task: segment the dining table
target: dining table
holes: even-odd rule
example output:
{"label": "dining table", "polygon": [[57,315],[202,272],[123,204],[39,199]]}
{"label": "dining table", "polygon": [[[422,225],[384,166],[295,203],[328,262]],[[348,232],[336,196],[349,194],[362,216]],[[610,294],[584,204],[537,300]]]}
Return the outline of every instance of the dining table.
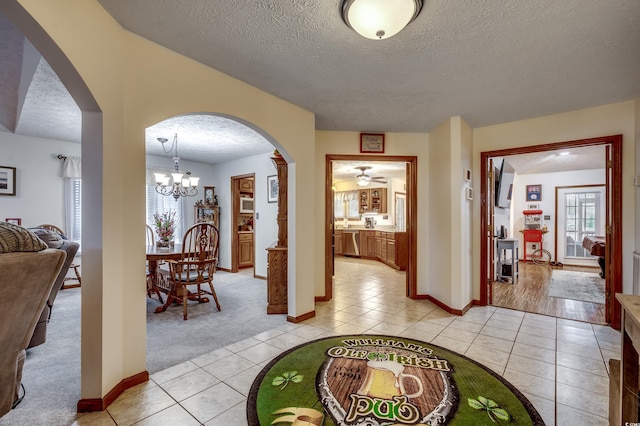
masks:
{"label": "dining table", "polygon": [[[158,285],[159,277],[158,265],[162,262],[170,260],[179,260],[186,256],[192,255],[192,252],[183,253],[182,244],[176,244],[166,247],[159,247],[156,245],[146,245],[146,259],[148,263],[148,268],[152,283],[151,290],[159,295],[160,292],[168,293],[169,289]],[[167,299],[162,306],[156,307],[155,312],[157,313],[164,312],[172,302],[182,303],[181,298],[171,297],[167,295]],[[203,303],[208,302],[208,298],[204,297],[197,299],[189,293],[188,298],[191,300],[198,300]]]}

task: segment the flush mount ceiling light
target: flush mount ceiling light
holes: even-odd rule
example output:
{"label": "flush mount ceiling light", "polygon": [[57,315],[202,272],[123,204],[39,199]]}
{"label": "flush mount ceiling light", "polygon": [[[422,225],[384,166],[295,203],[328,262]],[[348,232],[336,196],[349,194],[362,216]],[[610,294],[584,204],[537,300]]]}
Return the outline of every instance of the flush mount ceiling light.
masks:
{"label": "flush mount ceiling light", "polygon": [[391,37],[399,32],[417,17],[423,6],[423,0],[344,0],[342,4],[342,15],[346,24],[364,37],[375,40],[380,39],[385,39]]}

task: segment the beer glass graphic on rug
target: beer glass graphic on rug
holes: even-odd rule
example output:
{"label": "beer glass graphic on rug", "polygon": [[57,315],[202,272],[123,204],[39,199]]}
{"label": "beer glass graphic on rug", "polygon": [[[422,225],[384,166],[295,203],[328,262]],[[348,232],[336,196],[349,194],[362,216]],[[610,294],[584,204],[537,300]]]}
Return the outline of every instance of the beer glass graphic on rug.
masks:
{"label": "beer glass graphic on rug", "polygon": [[[371,360],[367,362],[366,376],[360,388],[357,393],[361,395],[365,395],[372,398],[391,399],[395,396],[399,396],[403,395],[409,398],[416,398],[423,394],[423,386],[421,380],[415,375],[404,373],[404,366],[396,361],[385,360],[383,361]],[[408,394],[405,387],[405,380],[413,380],[419,389],[412,394]]]}

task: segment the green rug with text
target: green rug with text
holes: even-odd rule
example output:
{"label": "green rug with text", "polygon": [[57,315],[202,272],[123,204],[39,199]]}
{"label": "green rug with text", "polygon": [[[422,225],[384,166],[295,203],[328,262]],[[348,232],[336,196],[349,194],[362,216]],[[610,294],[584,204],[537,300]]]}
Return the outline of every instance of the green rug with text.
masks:
{"label": "green rug with text", "polygon": [[267,365],[256,378],[252,386],[247,403],[247,416],[249,425],[367,425],[371,426],[380,425],[545,425],[540,416],[529,401],[515,388],[491,370],[464,356],[438,346],[412,339],[377,335],[345,335],[316,340],[296,347],[283,353]]}

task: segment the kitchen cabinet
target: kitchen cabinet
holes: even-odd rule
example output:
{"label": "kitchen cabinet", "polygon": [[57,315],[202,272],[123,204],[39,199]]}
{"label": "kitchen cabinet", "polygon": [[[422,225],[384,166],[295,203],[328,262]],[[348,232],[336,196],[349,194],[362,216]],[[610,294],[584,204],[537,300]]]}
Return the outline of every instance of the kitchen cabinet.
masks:
{"label": "kitchen cabinet", "polygon": [[343,253],[343,231],[341,230],[335,230],[334,233],[334,255],[342,255]]}
{"label": "kitchen cabinet", "polygon": [[368,189],[361,189],[358,194],[359,206],[359,213],[363,214],[366,213],[370,213],[387,214],[387,188],[370,188]]}
{"label": "kitchen cabinet", "polygon": [[396,254],[396,246],[395,239],[387,239],[386,242],[386,248],[387,256],[386,263],[393,267],[397,266],[395,262]]}
{"label": "kitchen cabinet", "polygon": [[373,212],[383,214],[387,213],[387,188],[370,188],[370,202],[371,200],[370,211]]}
{"label": "kitchen cabinet", "polygon": [[394,234],[395,240],[395,263],[400,271],[405,271],[407,268],[407,262],[409,254],[408,240],[408,236],[407,232],[397,232]]}
{"label": "kitchen cabinet", "polygon": [[377,258],[376,251],[376,246],[375,231],[360,231],[360,251],[361,257],[373,258]]}
{"label": "kitchen cabinet", "polygon": [[254,247],[253,238],[253,232],[238,232],[238,264],[239,268],[252,267],[253,265],[253,245]]}
{"label": "kitchen cabinet", "polygon": [[408,253],[407,240],[407,232],[387,232],[375,231],[374,238],[374,246],[377,259],[396,269],[402,270],[406,270],[406,266]]}
{"label": "kitchen cabinet", "polygon": [[362,214],[370,211],[370,190],[366,189],[363,190],[359,190],[358,194],[359,206],[359,213]]}
{"label": "kitchen cabinet", "polygon": [[253,196],[254,188],[254,180],[249,178],[243,178],[245,179],[240,179],[239,184],[239,188],[240,192],[245,193],[249,193]]}

